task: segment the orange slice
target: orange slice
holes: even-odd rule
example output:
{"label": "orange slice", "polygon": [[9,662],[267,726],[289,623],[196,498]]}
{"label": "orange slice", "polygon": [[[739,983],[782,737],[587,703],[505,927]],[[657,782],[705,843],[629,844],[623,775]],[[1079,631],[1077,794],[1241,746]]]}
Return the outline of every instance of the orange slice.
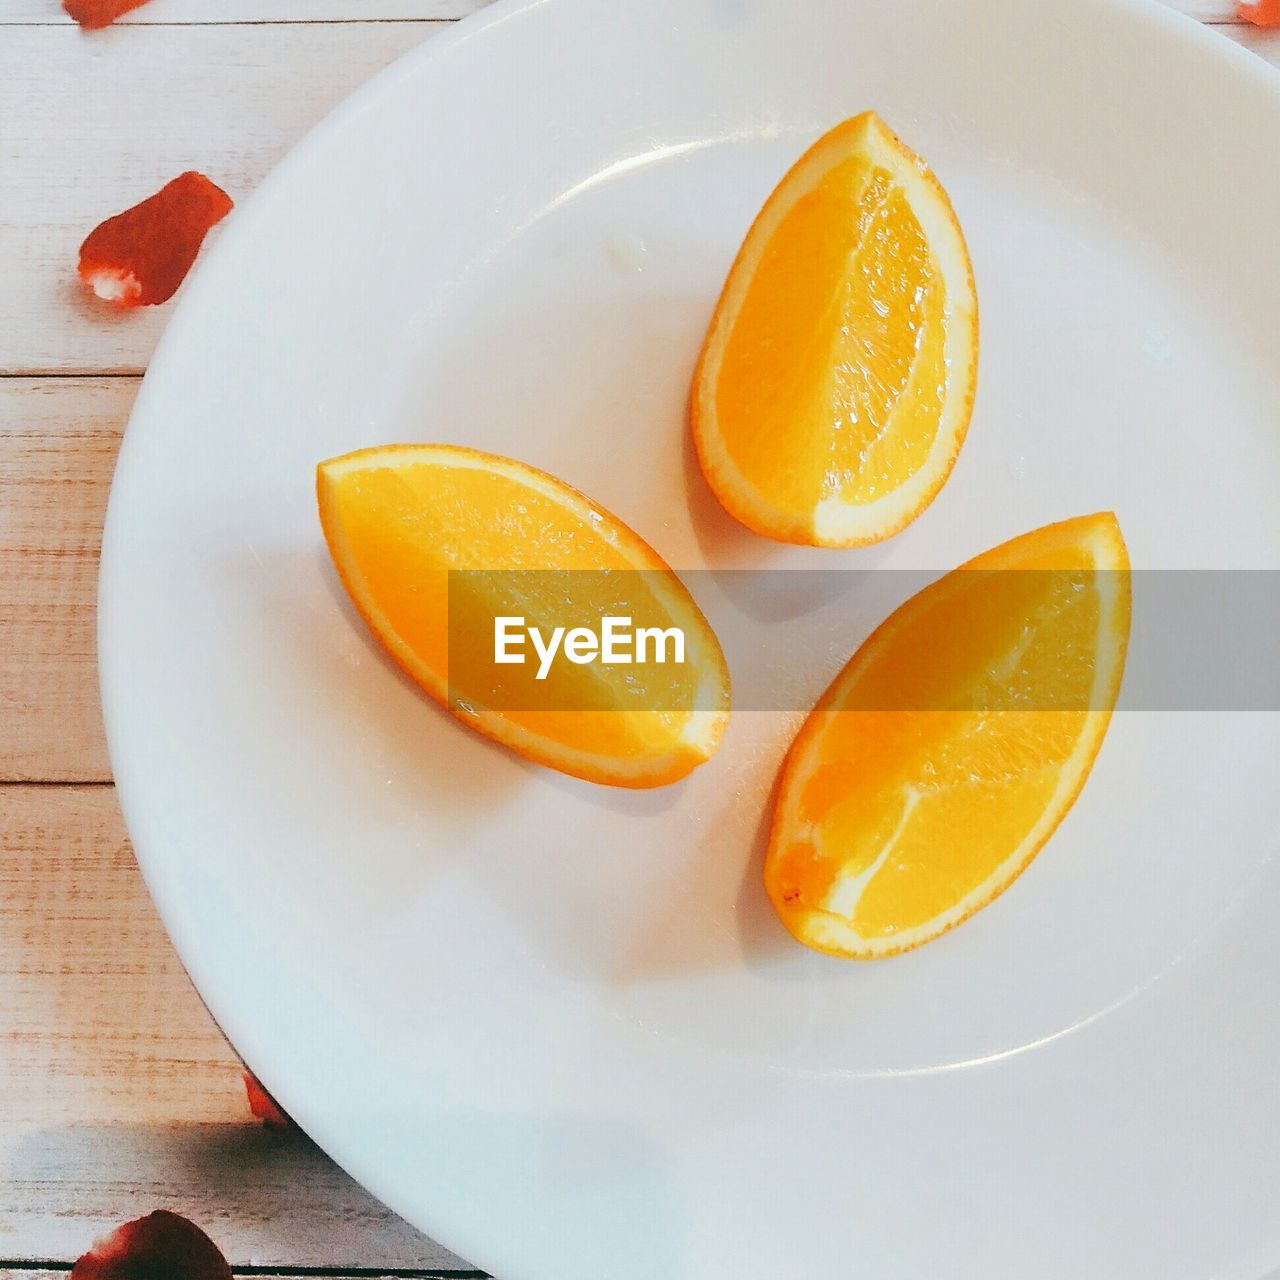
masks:
{"label": "orange slice", "polygon": [[977,307],[970,258],[949,198],[927,167],[870,111],[845,122],[822,137],[784,177],[755,220],[728,275],[697,365],[691,399],[692,430],[703,472],[725,509],[755,532],[786,542],[845,548],[880,541],[906,526],[935,497],[953,467],[968,426],[975,388],[978,339]]}
{"label": "orange slice", "polygon": [[[560,480],[519,462],[451,445],[401,445],[366,449],[318,464],[317,487],[321,523],[336,569],[359,612],[399,666],[429,694],[469,726],[536,762],[591,781],[627,787],[653,787],[679,779],[714,754],[726,724],[729,702],[728,673],[715,635],[681,582],[654,550],[615,517]],[[500,617],[520,617],[547,636],[558,626],[597,625],[607,615],[631,617],[633,627],[679,628],[683,635],[683,661],[656,662],[658,645],[648,646],[645,662],[582,664],[557,659],[544,679],[533,678],[537,654],[523,668],[494,663],[493,622]]]}
{"label": "orange slice", "polygon": [[1024,870],[1070,809],[1091,770],[1118,695],[1129,633],[1130,595],[1127,552],[1114,516],[1102,513],[1048,525],[986,552],[911,597],[872,634],[837,677],[802,727],[784,768],[765,869],[765,886],[782,921],[799,941],[822,952],[862,959],[892,955],[934,939],[992,901]]}

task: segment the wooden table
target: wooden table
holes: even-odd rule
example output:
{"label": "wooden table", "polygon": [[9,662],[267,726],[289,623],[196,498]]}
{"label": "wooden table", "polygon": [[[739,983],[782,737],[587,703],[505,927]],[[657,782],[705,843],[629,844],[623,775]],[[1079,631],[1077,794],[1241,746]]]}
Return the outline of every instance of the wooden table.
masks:
{"label": "wooden table", "polygon": [[[111,30],[87,36],[62,17],[57,0],[0,0],[0,572],[0,1277],[47,1280],[107,1228],[159,1206],[183,1211],[211,1231],[237,1269],[263,1274],[479,1274],[372,1201],[299,1134],[265,1131],[248,1112],[238,1061],[203,1009],[170,947],[135,867],[115,800],[99,717],[94,654],[94,601],[100,530],[113,461],[137,387],[170,307],[115,315],[85,299],[74,279],[75,250],[88,229],[188,167],[198,167],[241,199],[305,129],[376,70],[485,0],[156,0]],[[1235,23],[1228,0],[1176,0],[1177,5],[1280,67],[1280,37]]]}

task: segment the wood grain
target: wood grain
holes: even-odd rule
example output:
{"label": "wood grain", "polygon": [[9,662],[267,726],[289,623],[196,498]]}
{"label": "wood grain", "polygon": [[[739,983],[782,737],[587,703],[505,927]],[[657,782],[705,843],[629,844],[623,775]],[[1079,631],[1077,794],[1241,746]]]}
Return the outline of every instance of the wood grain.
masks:
{"label": "wood grain", "polygon": [[[458,19],[485,6],[491,0],[360,0],[359,4],[348,0],[153,0],[122,18],[118,25],[156,25],[250,23],[298,23]],[[74,25],[61,6],[60,0],[4,0],[0,12],[0,25]],[[1206,3],[1210,0],[1180,0],[1184,3]],[[89,33],[86,38],[95,39],[97,34]]]}
{"label": "wood grain", "polygon": [[1232,41],[1243,46],[1274,67],[1280,68],[1280,29],[1264,29],[1248,24],[1214,28]]}
{"label": "wood grain", "polygon": [[93,781],[110,778],[99,710],[94,632],[96,579],[103,516],[116,452],[137,388],[135,378],[84,380],[0,379],[0,780]]}
{"label": "wood grain", "polygon": [[[353,5],[343,0],[155,0],[122,19],[122,23],[134,25],[255,21],[276,22],[300,22],[351,21]],[[484,6],[489,0],[372,0],[359,11],[362,20],[457,19]],[[8,0],[0,17],[0,24],[70,24],[57,0]],[[1206,23],[1237,23],[1235,0],[1165,0],[1170,6]]]}
{"label": "wood grain", "polygon": [[[367,76],[484,0],[155,0],[115,29],[89,36],[74,29],[55,0],[0,0],[0,249],[0,286],[5,303],[0,379],[0,784],[0,866],[0,1259],[70,1261],[102,1230],[156,1207],[172,1207],[202,1222],[239,1266],[433,1272],[466,1267],[371,1200],[300,1135],[264,1132],[247,1112],[236,1059],[196,997],[163,932],[134,864],[110,786],[36,786],[29,782],[93,783],[110,777],[99,719],[94,661],[94,597],[101,522],[114,456],[137,385],[134,375],[144,367],[170,308],[118,316],[88,303],[74,282],[75,251],[88,228],[188,166],[201,167],[241,200],[302,133]],[[1224,24],[1221,31],[1280,67],[1280,34]],[[1232,0],[1176,0],[1176,7],[1206,22],[1235,23]],[[0,1280],[52,1280],[66,1272],[9,1267]]]}
{"label": "wood grain", "polygon": [[356,23],[330,25],[301,24],[114,28],[90,37],[67,26],[9,27],[0,40],[0,113],[3,160],[0,164],[0,294],[5,300],[4,342],[0,345],[0,373],[143,371],[172,307],[117,312],[85,296],[74,274],[79,244],[98,221],[142,199],[185,168],[199,168],[240,201],[303,133],[367,78],[407,50],[445,28],[443,23]]}
{"label": "wood grain", "polygon": [[[142,372],[172,308],[117,313],[86,297],[74,277],[79,242],[100,219],[135,202],[185,168],[198,167],[242,201],[291,144],[358,84],[445,24],[428,22],[355,22],[339,24],[306,24],[119,27],[90,37],[68,26],[13,26],[0,43],[0,120],[4,121],[5,162],[0,167],[0,295],[6,299],[8,325],[0,353],[0,374]],[[1280,35],[1237,26],[1221,28],[1280,66]],[[110,111],[81,108],[71,129],[60,103],[111,103]],[[36,102],[53,104],[49,110],[31,110]],[[193,69],[175,77],[174,66]]]}
{"label": "wood grain", "polygon": [[135,866],[111,787],[44,787],[0,786],[0,1090],[0,1258],[73,1259],[103,1230],[160,1206],[186,1213],[210,1232],[235,1264],[465,1269],[465,1264],[414,1231],[359,1189],[298,1132],[269,1132],[248,1112],[238,1061],[203,1008],[164,934]]}

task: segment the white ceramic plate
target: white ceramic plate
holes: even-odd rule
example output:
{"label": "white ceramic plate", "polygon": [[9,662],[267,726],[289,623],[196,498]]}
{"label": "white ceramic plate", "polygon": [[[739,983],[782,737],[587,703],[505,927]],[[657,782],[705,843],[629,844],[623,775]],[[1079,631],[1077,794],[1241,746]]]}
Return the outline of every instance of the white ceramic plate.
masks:
{"label": "white ceramic plate", "polygon": [[[1280,254],[1280,77],[1158,7],[1108,0],[631,0],[498,3],[400,62],[321,126],[241,208],[185,293],[131,420],[112,496],[102,571],[101,665],[113,762],[130,831],[161,912],[202,994],[245,1058],[316,1140],[393,1208],[502,1280],[749,1280],[803,1275],[1058,1280],[1254,1280],[1280,1263],[1280,1000],[1275,717],[1128,713],[1117,717],[1083,798],[1028,874],[996,904],[944,940],[896,960],[857,966],[803,952],[778,927],[757,882],[769,785],[799,714],[739,714],[718,756],[680,787],[628,795],[543,772],[468,734],[396,675],[347,608],[323,551],[312,495],[316,460],[378,441],[449,440],[509,453],[560,475],[620,514],[679,567],[942,567],[1047,520],[1112,507],[1139,567],[1280,566],[1280,379],[1274,357]],[[766,544],[723,516],[689,460],[682,405],[716,290],[751,216],[788,163],[826,126],[871,105],[929,159],[952,195],[972,248],[982,307],[982,383],[969,440],[942,496],[889,544],[855,554],[805,552]],[[796,602],[704,578],[698,590],[714,622],[785,658],[804,618]],[[797,707],[819,691],[860,633],[840,653],[793,671]],[[1158,642],[1139,599],[1134,644]]]}

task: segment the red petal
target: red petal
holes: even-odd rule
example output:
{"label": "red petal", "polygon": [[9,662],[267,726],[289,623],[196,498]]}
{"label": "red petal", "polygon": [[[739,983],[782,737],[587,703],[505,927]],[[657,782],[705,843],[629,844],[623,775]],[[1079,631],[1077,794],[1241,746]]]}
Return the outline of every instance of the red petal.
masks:
{"label": "red petal", "polygon": [[292,1122],[275,1101],[252,1074],[246,1071],[243,1075],[249,1106],[253,1115],[262,1122],[265,1127],[282,1129],[291,1127]]}
{"label": "red petal", "polygon": [[1280,0],[1254,0],[1253,4],[1246,0],[1241,0],[1237,12],[1240,18],[1261,27],[1280,27]]}
{"label": "red petal", "polygon": [[64,0],[63,7],[65,12],[83,28],[90,30],[103,28],[111,24],[126,13],[143,5],[148,0]]}
{"label": "red petal", "polygon": [[101,223],[81,245],[78,270],[81,277],[99,297],[122,306],[152,305],[165,302],[173,295],[192,266],[207,232],[230,211],[234,203],[220,188],[198,172],[186,172],[141,203]]}
{"label": "red petal", "polygon": [[208,1236],[196,1225],[178,1214],[161,1210],[124,1224],[99,1240],[77,1261],[70,1274],[70,1280],[231,1280],[232,1272],[223,1254]]}

